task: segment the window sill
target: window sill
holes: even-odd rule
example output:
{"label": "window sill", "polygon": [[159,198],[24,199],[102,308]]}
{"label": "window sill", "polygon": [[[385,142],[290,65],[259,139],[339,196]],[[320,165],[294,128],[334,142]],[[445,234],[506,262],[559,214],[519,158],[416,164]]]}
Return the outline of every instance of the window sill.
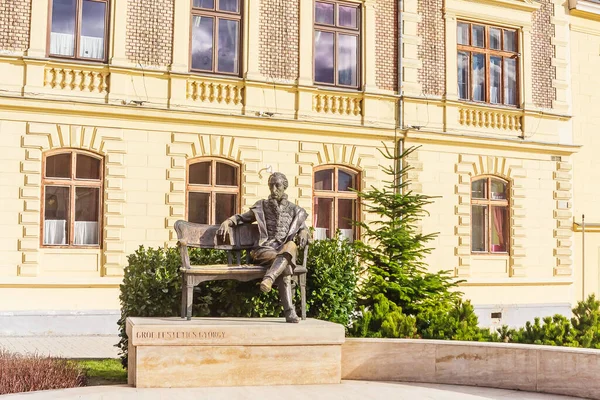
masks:
{"label": "window sill", "polygon": [[213,73],[204,71],[190,70],[189,73],[192,76],[196,77],[200,77],[209,79],[224,80],[233,80],[242,82],[244,80],[238,73],[237,75],[233,74],[232,75],[224,74]]}
{"label": "window sill", "polygon": [[513,277],[497,278],[459,278],[461,279],[465,279],[465,282],[460,283],[460,287],[471,286],[532,286],[555,285],[572,285],[574,282],[572,278],[538,278],[540,279],[532,278]]}
{"label": "window sill", "polygon": [[458,103],[464,106],[480,108],[491,109],[502,111],[522,111],[523,109],[518,106],[514,106],[499,104],[471,101],[472,100],[457,99]]}
{"label": "window sill", "polygon": [[105,67],[109,65],[107,60],[98,60],[86,59],[72,58],[56,56],[52,55],[47,55],[47,59],[51,61],[62,62],[72,64],[82,65],[99,66]]}
{"label": "window sill", "polygon": [[336,92],[352,94],[361,94],[365,91],[363,91],[359,88],[342,87],[336,86],[331,86],[323,85],[316,83],[314,83],[314,89],[321,91],[325,91]]}
{"label": "window sill", "polygon": [[80,278],[66,277],[2,277],[0,280],[0,287],[18,287],[22,286],[33,287],[119,287],[123,280],[123,277],[84,277]]}

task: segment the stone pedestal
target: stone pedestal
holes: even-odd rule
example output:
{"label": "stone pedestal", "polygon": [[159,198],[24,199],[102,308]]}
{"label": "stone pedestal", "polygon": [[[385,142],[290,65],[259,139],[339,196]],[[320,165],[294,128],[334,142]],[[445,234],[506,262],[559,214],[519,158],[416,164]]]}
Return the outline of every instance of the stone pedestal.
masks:
{"label": "stone pedestal", "polygon": [[343,325],[311,319],[295,324],[284,323],[283,318],[246,319],[242,318],[202,318],[186,321],[179,318],[127,318],[127,331],[129,343],[128,383],[137,387],[192,387],[215,386],[287,385],[341,383],[341,347],[345,340]]}

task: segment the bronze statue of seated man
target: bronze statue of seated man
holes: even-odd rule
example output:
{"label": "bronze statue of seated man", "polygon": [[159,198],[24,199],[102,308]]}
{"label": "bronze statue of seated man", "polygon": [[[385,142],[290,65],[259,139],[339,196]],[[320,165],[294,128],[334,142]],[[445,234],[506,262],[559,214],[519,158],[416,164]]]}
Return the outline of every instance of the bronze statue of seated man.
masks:
{"label": "bronze statue of seated man", "polygon": [[237,214],[229,218],[222,223],[217,233],[224,241],[231,227],[245,223],[257,223],[260,236],[258,246],[250,252],[255,264],[269,267],[260,285],[260,289],[264,292],[270,291],[273,284],[277,285],[281,303],[284,309],[285,322],[298,323],[300,319],[297,315],[293,304],[291,288],[291,276],[296,265],[298,247],[304,247],[310,239],[309,232],[305,224],[308,214],[304,209],[288,201],[285,191],[288,187],[288,181],[284,174],[275,171],[269,178],[268,183],[271,194],[268,199],[260,200],[253,205],[248,212]]}

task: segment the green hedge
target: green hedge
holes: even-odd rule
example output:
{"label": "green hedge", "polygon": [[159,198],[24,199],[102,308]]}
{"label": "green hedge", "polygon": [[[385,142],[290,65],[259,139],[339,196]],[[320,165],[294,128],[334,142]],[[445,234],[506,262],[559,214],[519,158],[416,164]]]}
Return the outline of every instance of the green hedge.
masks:
{"label": "green hedge", "polygon": [[[171,317],[180,315],[181,292],[180,254],[178,248],[147,248],[140,246],[136,252],[128,257],[128,265],[125,269],[123,283],[120,287],[121,317],[119,321],[120,348],[122,363],[126,368],[128,339],[125,329],[126,318],[130,316],[145,317]],[[335,322],[347,326],[356,307],[356,288],[359,271],[358,263],[353,245],[338,239],[317,241],[311,245],[308,260],[307,289],[307,316]],[[194,292],[193,317],[275,317],[283,315],[276,289],[266,294],[258,290],[259,281],[244,282],[230,281],[215,281],[202,284],[199,291]],[[191,249],[190,254],[191,265],[226,264],[226,253],[217,250],[205,249]],[[300,305],[299,288],[296,288],[295,304]]]}

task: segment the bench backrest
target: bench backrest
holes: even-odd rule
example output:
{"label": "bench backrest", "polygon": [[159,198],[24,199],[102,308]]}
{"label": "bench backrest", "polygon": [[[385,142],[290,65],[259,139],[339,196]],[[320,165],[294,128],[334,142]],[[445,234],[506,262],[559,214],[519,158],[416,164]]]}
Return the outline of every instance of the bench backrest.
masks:
{"label": "bench backrest", "polygon": [[232,253],[236,258],[239,265],[241,262],[241,250],[248,250],[257,247],[260,235],[256,224],[243,224],[231,228],[226,241],[215,234],[221,225],[214,225],[198,224],[179,220],[175,223],[174,228],[177,234],[182,260],[182,266],[185,268],[190,268],[189,256],[187,247],[208,248],[219,249],[228,251],[228,262],[232,265]]}

